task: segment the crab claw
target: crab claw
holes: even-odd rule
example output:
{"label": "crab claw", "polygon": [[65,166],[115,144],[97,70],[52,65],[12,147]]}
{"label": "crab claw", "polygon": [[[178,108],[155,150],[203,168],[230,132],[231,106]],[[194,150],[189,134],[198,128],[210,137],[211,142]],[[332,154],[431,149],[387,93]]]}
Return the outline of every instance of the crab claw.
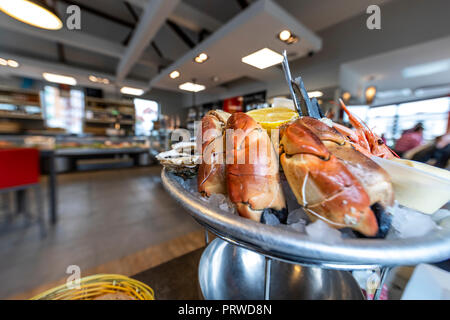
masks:
{"label": "crab claw", "polygon": [[[288,182],[299,204],[303,206],[306,212],[312,220],[321,219],[334,228],[342,228],[349,227],[367,236],[375,236],[378,231],[378,224],[375,216],[370,207],[370,199],[364,188],[341,161],[330,152],[315,133],[308,127],[308,117],[303,117],[284,126],[280,132],[282,153],[280,158],[282,166]],[[334,133],[330,133],[329,140],[333,137]]]}
{"label": "crab claw", "polygon": [[226,128],[227,151],[226,156],[226,174],[228,194],[232,202],[236,204],[239,215],[260,222],[262,217],[263,213],[269,211],[277,216],[281,222],[285,222],[287,217],[287,212],[279,176],[278,156],[266,131],[251,117],[243,113],[234,113],[228,120]]}
{"label": "crab claw", "polygon": [[203,118],[202,123],[201,139],[202,159],[201,163],[199,167],[197,179],[198,191],[202,194],[208,196],[217,193],[226,194],[225,168],[224,151],[224,127],[230,115],[231,114],[218,110],[208,112]]}

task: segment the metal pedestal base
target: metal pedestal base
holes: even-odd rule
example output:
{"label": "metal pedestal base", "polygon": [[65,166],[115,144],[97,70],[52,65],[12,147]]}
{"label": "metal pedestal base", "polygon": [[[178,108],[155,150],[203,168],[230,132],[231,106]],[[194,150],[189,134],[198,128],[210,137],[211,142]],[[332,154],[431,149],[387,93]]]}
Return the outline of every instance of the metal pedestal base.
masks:
{"label": "metal pedestal base", "polygon": [[220,239],[215,239],[208,246],[203,253],[199,266],[199,283],[204,299],[229,299],[233,300],[254,299],[260,300],[265,299],[286,299],[305,300],[316,299],[359,300],[364,299],[360,287],[349,272],[324,269],[316,267],[306,267],[295,264],[291,264],[267,258],[257,253],[229,243]]}

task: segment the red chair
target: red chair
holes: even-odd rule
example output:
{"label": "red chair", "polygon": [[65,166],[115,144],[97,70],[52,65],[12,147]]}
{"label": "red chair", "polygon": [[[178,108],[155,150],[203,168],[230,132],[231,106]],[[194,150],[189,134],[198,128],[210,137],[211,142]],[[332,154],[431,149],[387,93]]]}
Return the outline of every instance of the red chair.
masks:
{"label": "red chair", "polygon": [[42,196],[39,181],[40,175],[39,152],[37,149],[29,148],[13,148],[9,149],[0,149],[0,193],[17,192],[18,200],[18,213],[22,212],[28,215],[28,212],[26,208],[26,196],[25,191],[29,189],[34,189],[36,201],[37,201],[38,220],[41,226],[41,231],[44,230],[44,225],[42,205]]}

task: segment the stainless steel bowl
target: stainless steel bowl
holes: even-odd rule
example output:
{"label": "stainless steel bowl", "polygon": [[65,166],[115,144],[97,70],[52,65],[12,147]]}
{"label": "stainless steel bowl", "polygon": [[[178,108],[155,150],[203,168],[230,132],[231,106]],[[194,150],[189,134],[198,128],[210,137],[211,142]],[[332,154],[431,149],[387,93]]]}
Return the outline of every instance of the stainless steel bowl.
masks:
{"label": "stainless steel bowl", "polygon": [[405,239],[342,239],[342,241],[331,244],[318,240],[314,240],[306,235],[287,228],[279,228],[257,222],[234,215],[209,205],[197,195],[184,188],[176,177],[163,169],[161,175],[163,184],[169,194],[186,208],[197,221],[214,233],[222,238],[263,254],[281,260],[304,265],[346,270],[367,269],[383,266],[410,265],[443,261],[450,258],[450,228],[443,228],[430,233],[425,236]]}
{"label": "stainless steel bowl", "polygon": [[[259,254],[244,248],[236,246],[217,238],[209,244],[202,255],[199,266],[199,283],[202,295],[206,299],[228,299],[235,300],[254,299],[259,300],[264,298],[265,264],[265,257]],[[362,300],[363,296],[360,287],[349,272],[332,270],[315,267],[306,267],[274,260],[272,262],[270,289],[270,299],[293,299],[298,300],[325,299]]]}

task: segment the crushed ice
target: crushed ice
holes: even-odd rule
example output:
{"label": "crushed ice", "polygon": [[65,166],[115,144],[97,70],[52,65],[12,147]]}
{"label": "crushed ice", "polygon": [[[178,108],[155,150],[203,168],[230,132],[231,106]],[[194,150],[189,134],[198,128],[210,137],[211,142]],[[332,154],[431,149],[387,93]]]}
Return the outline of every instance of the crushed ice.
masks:
{"label": "crushed ice", "polygon": [[401,206],[396,206],[392,212],[393,215],[391,227],[387,236],[387,239],[394,239],[398,238],[402,239],[406,238],[419,237],[423,236],[439,228],[437,224],[433,221],[432,216]]}
{"label": "crushed ice", "polygon": [[332,228],[326,223],[319,219],[312,223],[311,223],[305,227],[306,232],[309,237],[314,240],[329,243],[334,243],[338,242],[342,239],[341,236],[341,232],[336,229]]}
{"label": "crushed ice", "polygon": [[[397,205],[387,210],[393,215],[392,224],[386,239],[401,239],[424,236],[429,233],[442,228],[450,228],[450,211],[446,209],[441,209],[431,216],[408,208]],[[332,228],[320,219],[312,224],[302,208],[298,208],[289,212],[287,220],[287,225],[280,225],[276,216],[269,214],[265,216],[266,224],[284,228],[288,228],[307,235],[312,239],[319,241],[330,243],[339,241],[346,238],[354,238],[355,236],[349,228],[339,230]],[[197,183],[196,178],[183,180],[181,177],[173,176],[177,181],[186,190],[203,201],[207,203],[212,207],[218,208],[226,213],[238,214],[234,205],[227,196],[220,194],[213,194],[209,198],[201,196],[197,191]]]}

